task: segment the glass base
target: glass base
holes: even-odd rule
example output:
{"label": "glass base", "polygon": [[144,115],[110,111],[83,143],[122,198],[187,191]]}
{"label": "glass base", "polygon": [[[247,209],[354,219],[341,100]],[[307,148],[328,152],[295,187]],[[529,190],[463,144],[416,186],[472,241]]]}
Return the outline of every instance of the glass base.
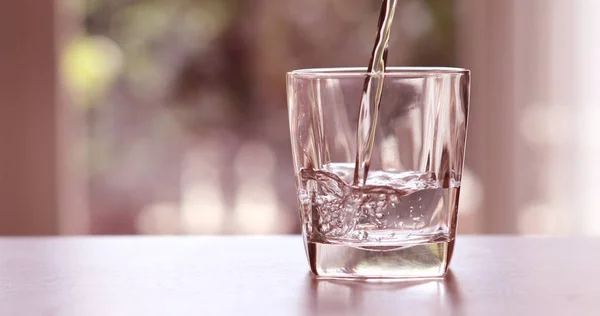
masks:
{"label": "glass base", "polygon": [[331,278],[390,278],[394,279],[413,278],[441,278],[447,272],[454,246],[454,240],[441,242],[425,243],[396,246],[375,246],[359,247],[355,245],[341,244],[331,244],[316,242],[307,242],[307,251],[312,273],[320,277]]}

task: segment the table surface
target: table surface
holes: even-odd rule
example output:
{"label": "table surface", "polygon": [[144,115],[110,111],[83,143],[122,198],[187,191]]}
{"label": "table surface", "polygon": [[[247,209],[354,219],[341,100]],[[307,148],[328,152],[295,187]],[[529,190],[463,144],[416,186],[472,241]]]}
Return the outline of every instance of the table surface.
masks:
{"label": "table surface", "polygon": [[600,238],[459,237],[450,273],[445,280],[372,283],[353,281],[318,280],[310,276],[300,236],[284,237],[88,237],[56,238],[0,238],[0,315],[199,315],[448,315],[600,315]]}

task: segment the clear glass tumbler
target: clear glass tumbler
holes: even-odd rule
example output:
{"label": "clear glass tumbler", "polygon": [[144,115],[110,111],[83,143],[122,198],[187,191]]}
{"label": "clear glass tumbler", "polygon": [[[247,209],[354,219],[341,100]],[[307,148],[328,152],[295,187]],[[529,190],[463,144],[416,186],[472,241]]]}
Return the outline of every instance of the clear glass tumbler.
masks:
{"label": "clear glass tumbler", "polygon": [[356,182],[355,171],[356,164],[358,120],[362,93],[368,74],[363,68],[312,69],[294,71],[287,74],[288,104],[292,146],[303,235],[311,271],[318,276],[338,278],[416,278],[441,277],[446,273],[453,251],[456,232],[458,205],[465,149],[470,91],[470,71],[458,68],[388,68],[385,74],[372,74],[384,79],[383,91],[374,140],[370,166],[366,182]]}

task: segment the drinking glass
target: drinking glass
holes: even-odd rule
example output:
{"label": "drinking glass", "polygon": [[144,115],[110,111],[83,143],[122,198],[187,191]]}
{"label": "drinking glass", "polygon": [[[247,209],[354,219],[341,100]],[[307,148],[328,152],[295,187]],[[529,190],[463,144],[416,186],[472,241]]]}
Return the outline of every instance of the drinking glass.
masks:
{"label": "drinking glass", "polygon": [[[293,71],[287,74],[288,110],[297,190],[304,242],[311,271],[321,277],[344,278],[415,278],[442,277],[447,271],[455,243],[458,205],[465,149],[470,91],[470,70],[456,68],[439,68],[389,67],[385,74],[369,73],[362,68],[309,69]],[[368,112],[368,122],[376,121],[370,165],[366,165],[368,172],[366,180],[357,181],[356,168],[359,110],[361,105],[361,98],[368,76],[378,76],[383,82],[380,109]]]}

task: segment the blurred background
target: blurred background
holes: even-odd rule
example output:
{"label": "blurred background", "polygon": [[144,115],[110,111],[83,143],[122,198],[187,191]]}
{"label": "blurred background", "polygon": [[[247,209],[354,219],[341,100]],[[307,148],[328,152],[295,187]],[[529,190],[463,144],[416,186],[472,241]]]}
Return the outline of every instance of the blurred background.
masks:
{"label": "blurred background", "polygon": [[[285,94],[285,72],[303,67],[366,66],[374,39],[381,0],[5,0],[0,5],[0,233],[20,235],[73,234],[276,234],[299,233]],[[600,234],[600,104],[600,57],[599,0],[400,0],[388,55],[390,65],[463,66],[473,70],[473,89],[466,172],[462,188],[459,229],[463,233],[499,233],[585,235]]]}

